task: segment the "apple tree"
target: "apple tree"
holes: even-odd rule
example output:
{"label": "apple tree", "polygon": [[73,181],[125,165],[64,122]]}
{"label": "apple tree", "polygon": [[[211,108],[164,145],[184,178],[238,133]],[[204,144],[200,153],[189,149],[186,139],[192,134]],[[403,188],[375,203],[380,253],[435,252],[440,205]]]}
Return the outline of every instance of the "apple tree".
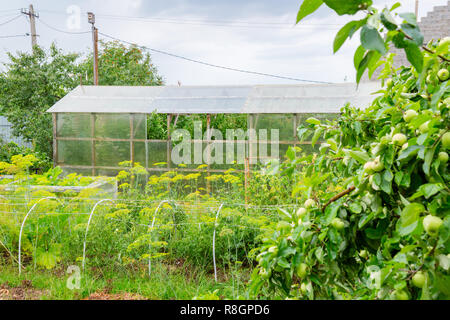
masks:
{"label": "apple tree", "polygon": [[[366,12],[365,19],[348,22],[338,33],[334,42],[334,51],[338,50],[345,40],[360,29],[361,46],[356,50],[354,59],[358,82],[367,68],[370,74],[380,66],[383,86],[367,109],[346,105],[337,119],[324,122],[311,117],[298,130],[299,140],[311,137],[312,143],[320,145],[318,153],[304,155],[298,147],[287,150],[287,160],[282,163],[272,163],[280,173],[300,182],[294,186],[292,196],[304,203],[294,211],[279,209],[284,218],[264,240],[256,257],[258,265],[253,274],[249,288],[255,297],[276,295],[281,298],[328,299],[450,299],[450,177],[448,162],[450,138],[449,38],[431,41],[425,47],[415,16],[409,13],[397,15],[393,12],[399,5],[380,11],[371,6],[372,1],[305,0],[302,4],[298,16],[299,21],[325,3],[339,15],[352,15],[360,11]],[[392,45],[405,51],[411,66],[393,68],[393,54],[388,51]]]}

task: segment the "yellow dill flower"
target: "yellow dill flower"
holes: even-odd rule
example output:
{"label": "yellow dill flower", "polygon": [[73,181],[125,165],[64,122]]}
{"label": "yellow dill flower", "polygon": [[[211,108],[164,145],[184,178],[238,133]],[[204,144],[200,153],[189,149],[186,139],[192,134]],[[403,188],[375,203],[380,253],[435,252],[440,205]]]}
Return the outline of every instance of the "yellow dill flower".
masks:
{"label": "yellow dill flower", "polygon": [[117,176],[118,181],[119,180],[122,180],[128,178],[130,174],[129,172],[125,171],[123,171],[123,170],[119,172]]}

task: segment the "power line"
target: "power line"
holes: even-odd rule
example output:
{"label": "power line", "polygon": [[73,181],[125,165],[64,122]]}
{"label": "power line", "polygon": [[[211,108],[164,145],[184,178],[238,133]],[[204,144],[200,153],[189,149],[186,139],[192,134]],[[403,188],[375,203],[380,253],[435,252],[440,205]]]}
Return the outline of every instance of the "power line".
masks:
{"label": "power line", "polygon": [[25,37],[29,36],[28,32],[27,34],[11,35],[4,36],[0,35],[0,38],[12,38],[21,37]]}
{"label": "power line", "polygon": [[8,17],[15,16],[18,14],[16,13],[8,13],[10,14],[5,14],[0,16],[0,18]]}
{"label": "power line", "polygon": [[[140,16],[140,17],[117,15],[97,14],[98,17],[102,17],[106,19],[124,20],[139,21],[143,22],[160,23],[190,25],[196,25],[213,26],[224,27],[247,28],[291,29],[299,29],[311,27],[326,26],[331,30],[336,30],[340,26],[339,24],[323,23],[314,23],[304,24],[297,26],[293,23],[281,22],[261,22],[253,21],[231,20],[219,20],[197,19],[180,19],[156,17],[146,17]],[[65,15],[66,13],[57,11],[41,10],[41,12],[45,12],[55,14]]]}
{"label": "power line", "polygon": [[8,12],[19,11],[22,9],[18,8],[16,9],[12,9],[4,10],[0,10],[0,12]]}
{"label": "power line", "polygon": [[266,76],[276,78],[289,80],[303,82],[318,83],[327,84],[331,84],[330,82],[311,80],[302,79],[284,76],[265,73],[234,68],[213,64],[189,58],[171,53],[164,51],[148,47],[135,44],[131,42],[114,37],[101,32],[98,33],[105,37],[118,41],[131,45],[162,54],[192,62],[212,67],[217,68],[238,72],[257,75]]}
{"label": "power line", "polygon": [[7,24],[15,20],[16,20],[22,16],[20,13],[19,15],[18,15],[11,19],[4,22],[0,23],[0,26],[6,25]]}
{"label": "power line", "polygon": [[[288,80],[294,81],[315,83],[330,84],[330,82],[302,79],[272,74],[259,72],[240,69],[223,66],[210,63],[202,61],[189,58],[168,52],[161,50],[139,45],[128,41],[117,38],[101,32],[98,33],[105,37],[131,45],[132,45],[148,50],[165,55],[199,64],[205,65],[211,67],[237,72],[257,75]],[[62,30],[54,27],[48,24],[40,18],[37,20],[41,22],[46,26],[51,29],[61,33],[70,34],[85,34],[90,33],[90,31],[76,32],[71,32]]]}
{"label": "power line", "polygon": [[[282,23],[256,23],[246,22],[230,21],[226,24],[218,22],[213,21],[209,22],[206,20],[188,20],[160,19],[154,18],[136,17],[99,15],[97,16],[102,17],[108,19],[133,21],[140,22],[161,23],[165,24],[188,25],[213,26],[218,27],[245,28],[275,29],[281,29],[300,30],[304,28],[316,28],[320,25],[322,29],[333,30],[337,30],[339,27],[330,27],[333,25],[327,24],[305,24],[298,26],[294,24]],[[324,29],[323,26],[328,26]],[[276,26],[278,25],[285,25],[283,26]]]}
{"label": "power line", "polygon": [[52,26],[48,24],[40,18],[39,17],[38,21],[47,27],[53,30],[61,33],[72,34],[86,34],[92,32],[90,31],[72,32],[59,29]]}

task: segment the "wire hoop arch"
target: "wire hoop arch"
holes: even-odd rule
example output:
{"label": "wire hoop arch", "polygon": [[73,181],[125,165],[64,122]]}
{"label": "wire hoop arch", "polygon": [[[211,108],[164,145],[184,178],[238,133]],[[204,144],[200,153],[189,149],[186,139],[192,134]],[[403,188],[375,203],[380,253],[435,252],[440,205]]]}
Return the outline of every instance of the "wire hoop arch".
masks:
{"label": "wire hoop arch", "polygon": [[83,249],[82,268],[83,272],[85,268],[85,264],[86,246],[87,234],[88,232],[90,223],[93,215],[97,206],[104,202],[110,201],[108,202],[114,203],[114,200],[108,199],[105,199],[101,200],[96,203],[91,211],[86,228],[84,241],[83,245]]}
{"label": "wire hoop arch", "polygon": [[215,248],[216,230],[217,225],[217,221],[222,208],[224,205],[224,203],[222,203],[218,209],[216,214],[214,226],[213,238],[212,242],[213,260],[214,274],[215,282],[217,282],[217,270],[216,263]]}
{"label": "wire hoop arch", "polygon": [[[152,233],[155,222],[157,214],[162,205],[166,203],[169,204],[171,203],[175,205],[175,207],[178,207],[177,203],[175,201],[171,200],[162,200],[158,205],[153,216],[152,223],[148,225],[150,236]],[[149,277],[150,279],[151,275],[151,257],[149,257],[148,267]],[[175,214],[173,211],[172,215],[172,219],[175,227],[176,229],[175,220]],[[151,244],[149,244],[149,253],[151,250]]]}
{"label": "wire hoop arch", "polygon": [[21,247],[23,230],[25,223],[28,217],[39,203],[44,200],[48,200],[52,199],[56,200],[61,204],[60,200],[58,198],[54,197],[46,197],[38,200],[30,209],[27,213],[22,222],[19,235],[18,254],[18,259],[19,274],[20,276],[22,267],[21,260]]}

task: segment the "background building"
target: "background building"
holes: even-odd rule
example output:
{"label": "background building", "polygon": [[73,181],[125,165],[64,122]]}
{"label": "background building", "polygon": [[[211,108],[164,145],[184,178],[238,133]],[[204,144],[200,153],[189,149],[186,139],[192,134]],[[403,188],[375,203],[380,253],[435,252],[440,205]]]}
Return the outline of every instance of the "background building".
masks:
{"label": "background building", "polygon": [[[421,31],[424,36],[424,44],[428,43],[431,39],[438,39],[450,36],[450,1],[448,1],[447,5],[441,6],[435,6],[432,11],[428,12],[426,16],[419,19],[419,27]],[[400,50],[396,48],[393,48],[390,50],[396,54],[394,58],[394,66],[397,68],[401,66],[408,66],[410,65],[403,50]],[[367,73],[363,76],[362,80],[363,82],[372,81],[376,81],[379,75],[379,70],[376,70],[373,75],[369,81]]]}

